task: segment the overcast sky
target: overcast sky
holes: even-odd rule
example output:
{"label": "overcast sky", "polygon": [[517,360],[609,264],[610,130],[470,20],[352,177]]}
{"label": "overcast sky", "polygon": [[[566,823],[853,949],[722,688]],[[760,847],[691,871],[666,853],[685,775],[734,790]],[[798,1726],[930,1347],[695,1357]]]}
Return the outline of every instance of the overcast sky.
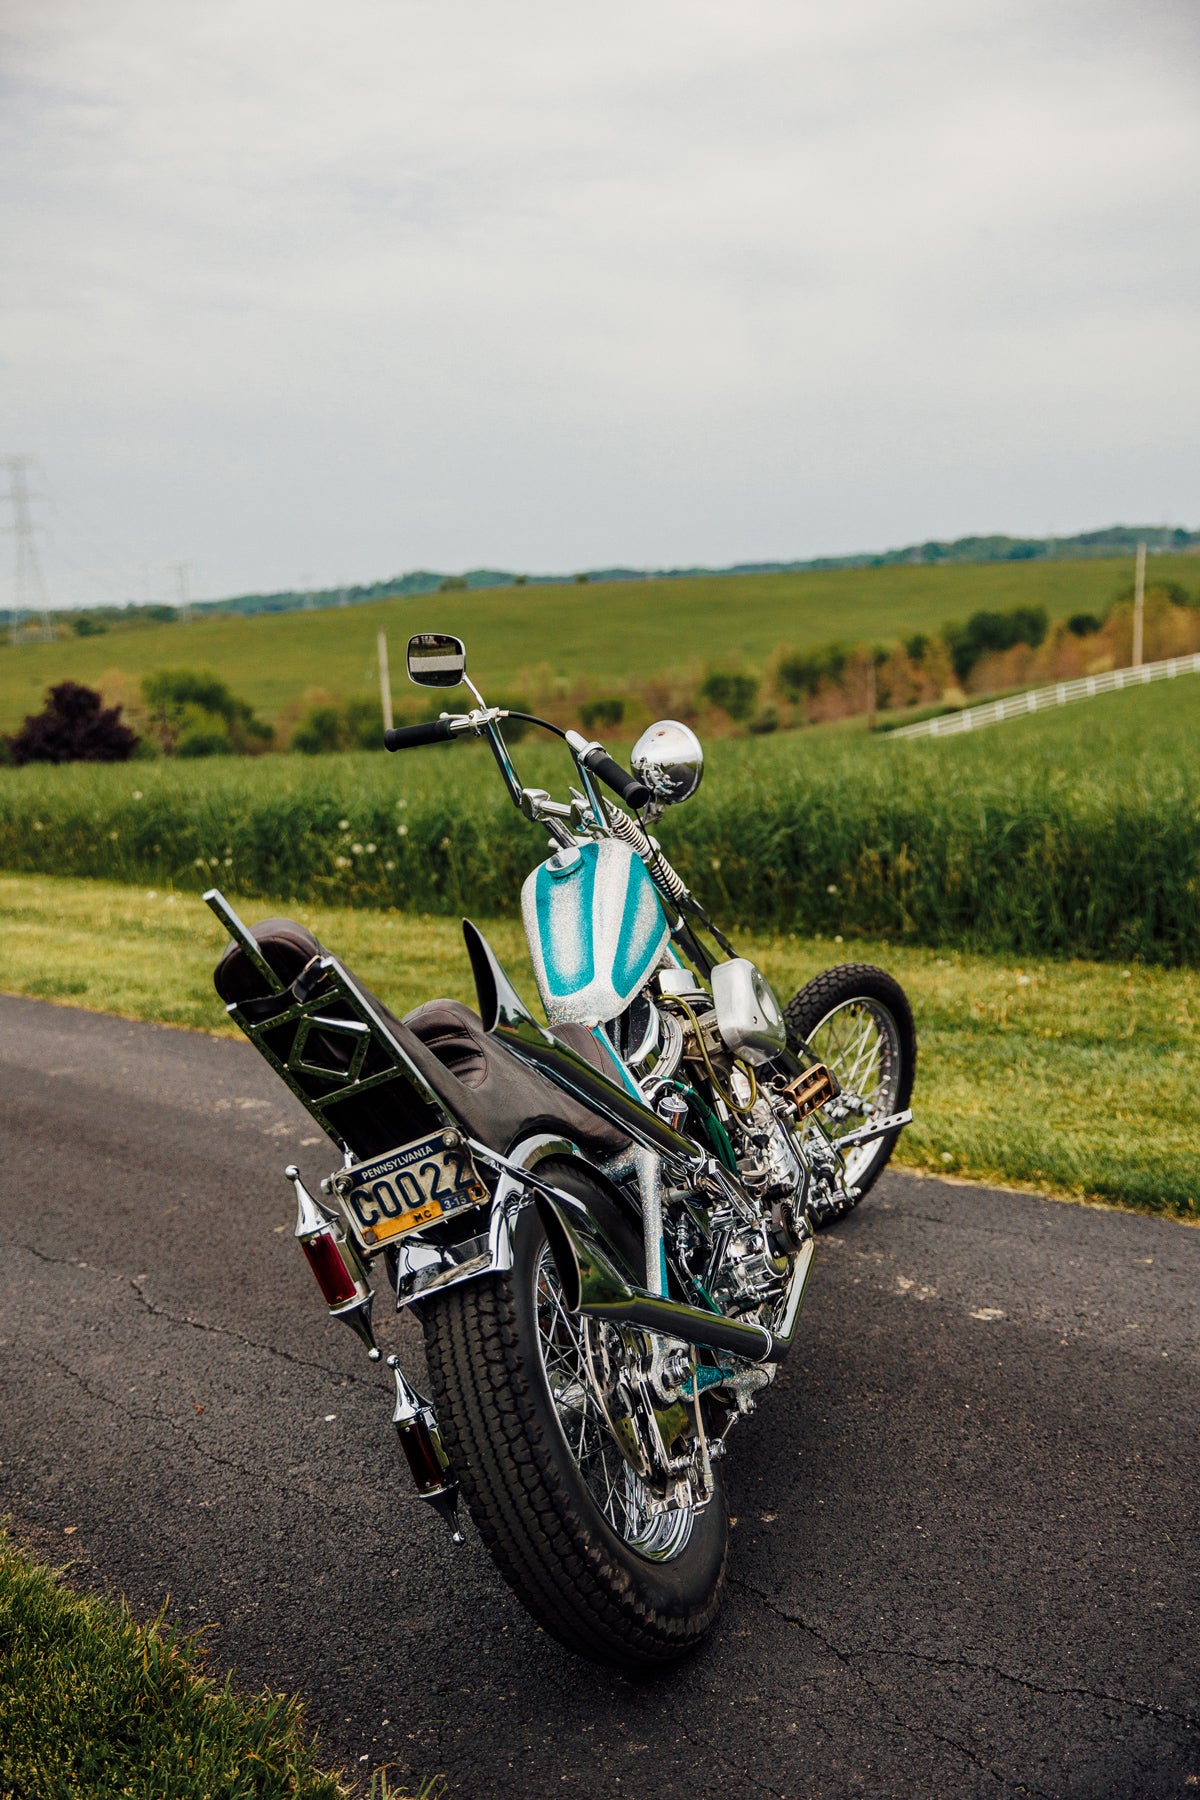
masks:
{"label": "overcast sky", "polygon": [[808,557],[982,530],[1059,534],[1119,520],[1200,523],[1200,10],[1189,0],[1019,4],[980,0],[613,0],[474,0],[8,0],[2,30],[0,450],[36,454],[54,505],[38,504],[53,602],[162,597],[180,560],[200,596],[487,564],[532,571]]}

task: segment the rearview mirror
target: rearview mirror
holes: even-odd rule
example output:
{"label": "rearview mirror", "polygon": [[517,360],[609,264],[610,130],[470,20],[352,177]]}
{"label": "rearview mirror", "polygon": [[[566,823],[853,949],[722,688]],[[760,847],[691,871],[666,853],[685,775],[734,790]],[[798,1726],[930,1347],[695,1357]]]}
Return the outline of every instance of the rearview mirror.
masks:
{"label": "rearview mirror", "polygon": [[697,736],[685,723],[665,719],[649,726],[636,743],[631,754],[631,768],[651,789],[655,800],[661,805],[680,803],[694,795],[702,779],[704,760],[702,747]]}
{"label": "rearview mirror", "polygon": [[465,678],[466,661],[464,643],[456,637],[439,633],[424,633],[410,636],[407,651],[407,669],[410,680],[415,684],[433,687],[451,687],[461,685]]}

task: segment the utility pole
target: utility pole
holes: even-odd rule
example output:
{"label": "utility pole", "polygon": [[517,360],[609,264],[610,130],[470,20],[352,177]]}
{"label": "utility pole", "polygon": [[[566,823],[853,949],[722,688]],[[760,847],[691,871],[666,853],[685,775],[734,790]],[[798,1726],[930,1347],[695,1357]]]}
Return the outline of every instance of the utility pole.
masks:
{"label": "utility pole", "polygon": [[1143,663],[1144,619],[1144,604],[1146,549],[1146,542],[1140,542],[1137,547],[1135,575],[1132,664],[1133,669],[1140,668]]}
{"label": "utility pole", "polygon": [[378,633],[378,654],[383,721],[385,730],[391,730],[393,726],[393,718],[386,632],[381,628]]}
{"label": "utility pole", "polygon": [[178,609],[181,622],[189,622],[192,616],[190,605],[190,579],[191,562],[179,561],[170,566],[175,570],[178,598]]}
{"label": "utility pole", "polygon": [[[15,583],[10,633],[13,644],[22,642],[27,633],[45,642],[53,639],[53,630],[49,619],[46,589],[38,555],[28,482],[29,471],[34,467],[34,457],[24,454],[9,454],[2,459],[8,475],[8,499],[12,509],[12,524],[5,528],[12,531],[16,539]],[[30,633],[22,615],[38,614],[39,624]]]}

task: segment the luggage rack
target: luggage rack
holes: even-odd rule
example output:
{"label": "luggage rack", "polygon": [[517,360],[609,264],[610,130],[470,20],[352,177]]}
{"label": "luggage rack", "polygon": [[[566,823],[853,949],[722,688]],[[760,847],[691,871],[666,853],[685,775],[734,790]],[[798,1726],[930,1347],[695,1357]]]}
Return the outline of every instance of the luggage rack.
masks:
{"label": "luggage rack", "polygon": [[449,1115],[376,1004],[337,957],[319,952],[288,985],[271,966],[256,939],[219,890],[213,888],[202,895],[267,987],[265,996],[225,1004],[228,1015],[333,1141],[356,1158],[383,1153],[400,1141],[441,1128]]}

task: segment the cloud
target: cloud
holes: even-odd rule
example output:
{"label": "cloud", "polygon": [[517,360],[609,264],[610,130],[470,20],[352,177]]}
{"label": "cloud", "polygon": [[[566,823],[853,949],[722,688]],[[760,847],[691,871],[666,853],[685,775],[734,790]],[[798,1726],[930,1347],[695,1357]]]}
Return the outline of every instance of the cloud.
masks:
{"label": "cloud", "polygon": [[9,13],[0,204],[10,263],[2,303],[0,430],[11,448],[37,451],[58,499],[56,598],[186,556],[206,593],[486,562],[532,568],[813,554],[971,529],[1068,529],[1122,517],[1196,513],[1196,27],[1190,8],[851,2],[842,6],[656,1],[583,9],[518,0],[500,9],[429,0],[213,1],[192,9],[138,0],[25,0]]}

